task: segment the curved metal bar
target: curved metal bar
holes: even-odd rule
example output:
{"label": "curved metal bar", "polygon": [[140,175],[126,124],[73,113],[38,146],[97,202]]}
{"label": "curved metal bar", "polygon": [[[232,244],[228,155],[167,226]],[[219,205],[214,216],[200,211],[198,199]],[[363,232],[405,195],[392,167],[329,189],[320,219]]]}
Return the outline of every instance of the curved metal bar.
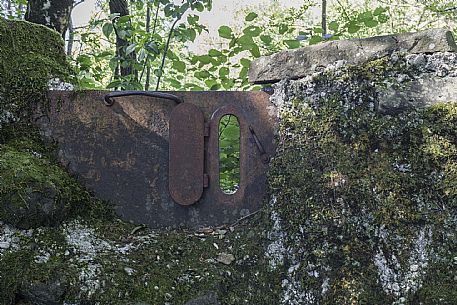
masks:
{"label": "curved metal bar", "polygon": [[113,105],[115,101],[114,100],[113,98],[119,97],[130,96],[146,96],[158,98],[168,99],[173,101],[177,103],[177,104],[182,103],[184,102],[182,98],[177,96],[173,94],[161,92],[138,91],[120,91],[118,92],[112,92],[105,95],[104,100],[105,105],[109,107]]}

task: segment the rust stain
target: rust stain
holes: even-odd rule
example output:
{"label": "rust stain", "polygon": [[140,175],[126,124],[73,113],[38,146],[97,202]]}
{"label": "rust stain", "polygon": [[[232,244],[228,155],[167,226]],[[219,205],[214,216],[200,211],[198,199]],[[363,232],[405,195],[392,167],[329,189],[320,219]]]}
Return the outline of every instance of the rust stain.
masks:
{"label": "rust stain", "polygon": [[[105,91],[71,92],[55,92],[49,92],[50,108],[40,104],[35,112],[36,124],[44,136],[58,142],[59,150],[59,158],[88,188],[92,190],[102,199],[110,201],[115,205],[117,213],[125,220],[140,224],[146,224],[152,228],[169,227],[199,227],[231,223],[246,213],[260,208],[266,193],[266,172],[269,166],[262,161],[261,154],[273,156],[275,149],[274,137],[276,125],[276,109],[269,101],[269,95],[263,92],[170,92],[183,100],[185,104],[191,104],[200,110],[206,123],[215,126],[210,128],[210,137],[203,141],[204,171],[209,175],[209,185],[204,190],[200,199],[191,206],[181,206],[174,201],[169,190],[170,181],[169,148],[169,122],[172,111],[177,107],[175,103],[155,97],[134,96],[130,97],[117,97],[112,107],[106,107],[104,103]],[[211,118],[215,120],[224,112],[229,110],[241,117],[242,149],[241,167],[242,178],[240,191],[230,196],[221,191],[218,181],[219,173],[217,151],[218,139],[214,134],[217,129]],[[185,155],[189,152],[183,151],[181,164],[185,165]],[[249,130],[250,125],[255,131],[257,142]],[[185,188],[189,185],[184,178],[181,182]],[[174,141],[180,143],[179,135]],[[179,173],[179,167],[173,170]],[[257,143],[261,143],[261,150]]]}

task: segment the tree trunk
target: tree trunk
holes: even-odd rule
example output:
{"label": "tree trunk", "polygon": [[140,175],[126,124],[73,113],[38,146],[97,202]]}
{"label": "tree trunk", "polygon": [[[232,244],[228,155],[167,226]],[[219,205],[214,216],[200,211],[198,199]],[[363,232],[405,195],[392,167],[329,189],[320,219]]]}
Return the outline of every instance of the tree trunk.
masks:
{"label": "tree trunk", "polygon": [[[148,58],[146,58],[146,74],[145,87],[145,91],[148,91],[149,89],[150,82],[151,68],[150,69]],[[147,5],[146,24],[146,33],[150,34],[150,24],[151,20],[150,7],[148,3]]]}
{"label": "tree trunk", "polygon": [[67,55],[71,56],[72,55],[74,40],[74,30],[72,17],[70,15],[69,24],[69,29],[68,27],[69,33],[69,37],[67,45]]}
{"label": "tree trunk", "polygon": [[67,31],[71,13],[73,6],[73,0],[29,0],[25,17],[26,20],[35,23],[44,25],[55,30],[61,34],[64,39]]}
{"label": "tree trunk", "polygon": [[327,33],[327,0],[322,0],[322,34],[325,38],[325,36]]}
{"label": "tree trunk", "polygon": [[[135,52],[130,53],[127,57],[125,54],[125,48],[128,44],[128,42],[118,36],[116,30],[116,53],[121,60],[120,75],[122,76],[126,76],[130,75],[134,72],[132,66],[136,56]],[[120,17],[129,15],[128,1],[124,0],[110,0],[109,2],[110,14],[118,14]],[[122,65],[122,62],[128,60],[133,61],[128,65]],[[115,21],[113,26],[117,27],[116,26]]]}

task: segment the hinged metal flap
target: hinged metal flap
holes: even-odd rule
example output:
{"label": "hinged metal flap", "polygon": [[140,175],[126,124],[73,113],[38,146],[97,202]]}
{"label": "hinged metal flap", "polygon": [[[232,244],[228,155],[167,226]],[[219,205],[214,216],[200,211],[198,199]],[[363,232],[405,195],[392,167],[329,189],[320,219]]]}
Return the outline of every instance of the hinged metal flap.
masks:
{"label": "hinged metal flap", "polygon": [[171,114],[169,124],[169,188],[170,194],[174,201],[182,205],[190,205],[198,201],[202,195],[204,184],[204,135],[205,131],[204,116],[201,110],[195,105],[188,103],[183,103],[174,108]]}

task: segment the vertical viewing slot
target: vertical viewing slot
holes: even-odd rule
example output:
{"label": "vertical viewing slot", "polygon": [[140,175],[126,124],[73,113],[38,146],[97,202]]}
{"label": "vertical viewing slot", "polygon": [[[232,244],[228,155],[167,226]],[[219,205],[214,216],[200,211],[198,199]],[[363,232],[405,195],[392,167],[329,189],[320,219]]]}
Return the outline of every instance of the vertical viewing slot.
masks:
{"label": "vertical viewing slot", "polygon": [[224,115],[219,122],[219,185],[222,191],[226,194],[232,194],[236,193],[240,186],[240,126],[238,118],[233,115]]}

